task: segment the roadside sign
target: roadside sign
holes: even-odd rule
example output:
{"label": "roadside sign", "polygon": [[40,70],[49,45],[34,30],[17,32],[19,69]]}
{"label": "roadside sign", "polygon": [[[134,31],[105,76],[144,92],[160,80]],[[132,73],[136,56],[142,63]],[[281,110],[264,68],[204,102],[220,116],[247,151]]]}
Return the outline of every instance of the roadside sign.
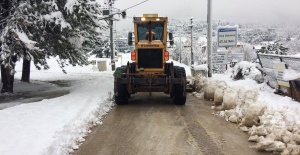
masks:
{"label": "roadside sign", "polygon": [[103,15],[106,16],[110,15],[110,10],[103,10]]}
{"label": "roadside sign", "polygon": [[242,53],[228,53],[228,61],[230,62],[234,61],[239,62],[244,61],[244,55],[246,54]]}
{"label": "roadside sign", "polygon": [[212,53],[212,63],[215,64],[227,64],[228,62],[227,56],[228,58],[227,53],[227,51],[224,51],[220,52]]}
{"label": "roadside sign", "polygon": [[274,63],[273,65],[276,72],[276,77],[278,85],[284,86],[286,87],[290,87],[289,82],[290,81],[287,81],[283,80],[283,78],[284,70],[286,69],[285,64],[286,63],[281,62],[279,63]]}
{"label": "roadside sign", "polygon": [[235,27],[228,27],[223,28],[218,28],[218,47],[229,47],[236,46],[237,44],[237,28]]}

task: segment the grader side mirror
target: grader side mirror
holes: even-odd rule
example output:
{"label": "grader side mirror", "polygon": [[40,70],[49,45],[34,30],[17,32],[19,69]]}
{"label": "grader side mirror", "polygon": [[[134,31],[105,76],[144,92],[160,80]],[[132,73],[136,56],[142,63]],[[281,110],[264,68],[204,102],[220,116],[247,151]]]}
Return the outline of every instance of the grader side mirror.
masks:
{"label": "grader side mirror", "polygon": [[174,45],[173,34],[174,33],[169,33],[169,35],[170,45]]}
{"label": "grader side mirror", "polygon": [[132,38],[132,32],[128,32],[128,45],[132,46],[132,41],[133,43]]}

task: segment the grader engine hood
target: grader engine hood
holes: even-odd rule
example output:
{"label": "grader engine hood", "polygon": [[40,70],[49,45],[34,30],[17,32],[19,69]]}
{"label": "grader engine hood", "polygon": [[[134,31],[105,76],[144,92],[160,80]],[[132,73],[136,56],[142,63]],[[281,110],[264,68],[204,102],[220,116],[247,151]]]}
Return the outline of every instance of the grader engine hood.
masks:
{"label": "grader engine hood", "polygon": [[150,42],[147,40],[143,40],[139,41],[136,47],[137,48],[139,49],[144,48],[164,48],[164,46],[161,41],[155,40]]}
{"label": "grader engine hood", "polygon": [[162,69],[164,64],[164,47],[161,41],[152,41],[151,44],[147,40],[143,40],[138,43],[136,47],[137,58],[136,63],[137,61],[137,66],[139,69],[146,70],[151,68],[152,69],[158,69],[158,68]]}

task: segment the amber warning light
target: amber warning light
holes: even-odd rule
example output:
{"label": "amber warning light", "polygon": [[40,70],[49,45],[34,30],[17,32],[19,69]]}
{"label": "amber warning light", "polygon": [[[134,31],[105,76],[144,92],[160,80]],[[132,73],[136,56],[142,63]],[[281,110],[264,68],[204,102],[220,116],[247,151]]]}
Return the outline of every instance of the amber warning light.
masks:
{"label": "amber warning light", "polygon": [[133,52],[131,52],[131,60],[134,60],[132,61],[136,60],[136,54],[133,50]]}
{"label": "amber warning light", "polygon": [[169,52],[167,51],[166,50],[164,54],[165,56],[165,61],[168,61],[169,59]]}

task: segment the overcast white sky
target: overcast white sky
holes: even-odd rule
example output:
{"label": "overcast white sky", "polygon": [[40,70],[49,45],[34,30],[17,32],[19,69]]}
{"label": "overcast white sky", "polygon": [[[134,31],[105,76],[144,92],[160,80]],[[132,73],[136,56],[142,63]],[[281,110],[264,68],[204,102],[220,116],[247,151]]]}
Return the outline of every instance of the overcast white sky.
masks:
{"label": "overcast white sky", "polygon": [[[260,23],[273,24],[284,23],[291,24],[295,25],[296,24],[300,25],[300,0],[212,0],[212,16],[213,20],[219,19],[222,20],[227,20],[238,23]],[[148,0],[148,1],[127,11],[128,18],[120,21],[116,23],[117,29],[128,28],[132,26],[132,16],[140,16],[144,13],[157,13],[161,16],[167,16],[170,18],[180,19],[184,19],[189,20],[190,17],[194,17],[195,20],[206,20],[207,16],[207,0]],[[141,2],[145,0],[115,0],[115,7],[119,9],[125,9]],[[100,1],[105,1],[103,0],[97,0]]]}

